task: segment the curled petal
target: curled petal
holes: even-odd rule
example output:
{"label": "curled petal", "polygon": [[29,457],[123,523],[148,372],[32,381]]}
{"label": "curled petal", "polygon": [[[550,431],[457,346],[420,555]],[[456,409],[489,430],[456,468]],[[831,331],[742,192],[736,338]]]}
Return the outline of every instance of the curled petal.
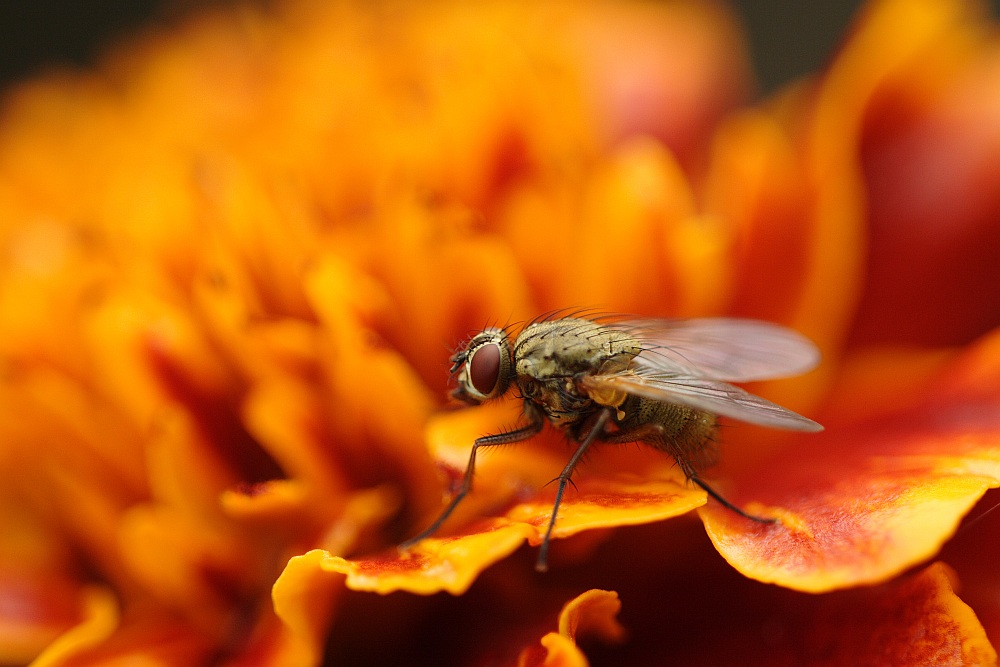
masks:
{"label": "curled petal", "polygon": [[322,655],[335,601],[341,588],[339,576],[333,576],[321,565],[330,555],[323,550],[312,550],[302,555],[291,558],[286,567],[275,583],[272,592],[274,612],[283,623],[287,637],[282,655],[287,661],[283,664],[317,664]]}
{"label": "curled petal", "polygon": [[[439,534],[424,540],[402,554],[391,553],[373,557],[350,559],[331,557],[325,566],[348,575],[347,587],[384,593],[400,589],[425,594],[446,590],[455,594],[463,593],[481,571],[514,551],[525,540],[536,546],[540,544],[550,521],[557,485],[549,483],[565,464],[567,453],[558,455],[543,442],[480,451],[474,488]],[[659,458],[652,465],[647,458],[639,458],[640,470],[631,469],[636,464],[625,451],[612,449],[597,453],[564,494],[552,538],[566,538],[588,530],[646,523],[681,515],[705,504],[705,492],[685,483],[681,474],[672,464]],[[499,429],[497,425],[516,420],[516,404],[501,403],[434,416],[427,427],[427,439],[435,459],[456,485],[461,480],[474,438]],[[463,520],[467,521],[488,512],[498,517],[472,524],[454,536],[448,536],[448,529]],[[426,526],[441,509],[439,505],[424,521]],[[498,507],[504,516],[497,516]]]}
{"label": "curled petal", "polygon": [[53,667],[64,664],[76,654],[87,651],[102,644],[118,629],[120,620],[118,602],[113,592],[108,589],[100,587],[93,587],[82,590],[83,618],[80,623],[62,635],[48,646],[44,652],[32,663],[33,667]]}
{"label": "curled petal", "polygon": [[578,596],[564,605],[559,616],[559,631],[546,634],[540,641],[541,647],[531,647],[521,653],[518,663],[519,667],[584,667],[589,663],[576,643],[578,634],[592,634],[607,642],[617,642],[623,638],[625,632],[616,617],[621,607],[617,592],[593,589]]}
{"label": "curled petal", "polygon": [[616,618],[621,608],[621,603],[616,592],[611,591],[592,589],[571,600],[562,609],[559,620],[559,634],[575,641],[578,634],[593,634],[605,641],[614,642],[623,639],[625,631]]}
{"label": "curled petal", "polygon": [[571,639],[561,634],[553,632],[547,634],[540,639],[541,646],[525,649],[519,657],[518,667],[587,667],[588,663],[584,654]]}

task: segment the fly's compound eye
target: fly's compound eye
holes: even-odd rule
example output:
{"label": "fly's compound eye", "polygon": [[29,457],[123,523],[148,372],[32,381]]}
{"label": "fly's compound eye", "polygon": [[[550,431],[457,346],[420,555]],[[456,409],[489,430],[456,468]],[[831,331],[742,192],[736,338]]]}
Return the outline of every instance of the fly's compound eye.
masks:
{"label": "fly's compound eye", "polygon": [[499,379],[501,356],[501,351],[498,345],[494,343],[487,343],[478,348],[470,357],[468,361],[468,377],[473,387],[480,393],[487,396],[491,394],[496,386]]}
{"label": "fly's compound eye", "polygon": [[464,355],[464,363],[459,372],[458,379],[459,388],[452,394],[457,398],[472,403],[477,403],[498,397],[506,392],[511,380],[511,371],[510,348],[506,333],[499,329],[489,329],[475,336],[470,342]]}

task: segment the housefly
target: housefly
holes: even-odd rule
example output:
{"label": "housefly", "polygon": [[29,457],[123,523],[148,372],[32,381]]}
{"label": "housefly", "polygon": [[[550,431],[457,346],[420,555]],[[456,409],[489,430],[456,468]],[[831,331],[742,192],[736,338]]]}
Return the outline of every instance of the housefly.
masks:
{"label": "housefly", "polygon": [[548,316],[531,322],[515,337],[503,328],[488,328],[475,335],[452,356],[453,398],[474,406],[516,390],[523,402],[524,424],[507,432],[481,437],[474,441],[461,485],[441,515],[426,530],[402,545],[404,549],[436,532],[471,489],[478,450],[523,441],[539,433],[547,420],[578,446],[559,476],[554,504],[535,569],[546,571],[549,544],[564,491],[577,464],[593,444],[641,442],[671,455],[687,478],[725,507],[748,519],[768,523],[776,521],[748,514],[725,499],[702,479],[699,472],[713,463],[715,456],[714,436],[719,416],[769,427],[801,431],[822,431],[818,423],[730,384],[792,376],[811,370],[819,360],[818,350],[808,339],[793,331],[771,323],[744,319],[718,318],[669,320]]}

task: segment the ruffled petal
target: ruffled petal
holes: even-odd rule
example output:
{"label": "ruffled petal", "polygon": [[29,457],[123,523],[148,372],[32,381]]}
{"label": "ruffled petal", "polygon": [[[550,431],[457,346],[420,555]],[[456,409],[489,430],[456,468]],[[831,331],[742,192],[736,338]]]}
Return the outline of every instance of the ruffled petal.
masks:
{"label": "ruffled petal", "polygon": [[[481,571],[510,554],[525,541],[538,546],[549,524],[557,486],[549,483],[565,465],[571,450],[564,445],[556,450],[551,436],[518,445],[479,452],[474,487],[437,536],[427,538],[403,553],[346,559],[331,557],[328,567],[348,575],[348,587],[385,593],[400,589],[423,594],[444,590],[457,594],[463,593]],[[706,503],[705,492],[684,482],[683,475],[664,457],[635,456],[614,447],[598,453],[578,472],[564,496],[552,538],[567,538],[584,531],[653,522],[684,514]],[[427,438],[434,457],[454,486],[462,479],[474,439],[516,419],[520,407],[513,403],[499,403],[435,416],[429,422]],[[444,508],[438,506],[424,519],[427,524]],[[450,536],[456,524],[467,526]],[[496,518],[476,520],[486,514]]]}
{"label": "ruffled petal", "polygon": [[478,532],[452,538],[431,538],[424,540],[404,554],[389,553],[382,556],[347,560],[336,556],[330,556],[323,561],[322,568],[347,575],[346,584],[350,589],[370,591],[385,594],[398,590],[427,595],[443,591],[458,595],[466,591],[484,569],[509,555],[535,532],[530,525],[514,524],[499,519],[488,523]]}
{"label": "ruffled petal", "polygon": [[[504,517],[477,522],[458,535],[446,537],[430,537],[407,549],[405,553],[350,559],[331,557],[323,566],[348,575],[347,586],[353,589],[386,593],[401,589],[420,594],[434,593],[444,590],[456,595],[465,592],[481,571],[516,550],[526,540],[535,547],[541,542],[551,516],[555,490],[539,492],[537,499],[521,502],[510,509]],[[582,480],[564,497],[552,538],[568,538],[582,531],[658,521],[685,513],[705,503],[705,492],[682,485],[673,470],[665,470],[662,479],[632,478]]]}

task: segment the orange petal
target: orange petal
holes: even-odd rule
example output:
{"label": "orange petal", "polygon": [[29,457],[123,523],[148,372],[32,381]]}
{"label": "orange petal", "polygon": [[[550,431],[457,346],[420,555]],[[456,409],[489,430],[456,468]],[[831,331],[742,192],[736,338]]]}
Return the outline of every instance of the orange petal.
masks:
{"label": "orange petal", "polygon": [[743,100],[750,92],[750,75],[740,28],[725,5],[708,2],[690,2],[681,4],[656,4],[592,3],[562,30],[574,35],[586,88],[608,135],[613,141],[648,135],[661,142],[686,165],[696,161],[714,124],[723,113]]}
{"label": "orange petal", "polygon": [[954,531],[961,518],[990,487],[1000,486],[1000,393],[1000,331],[955,361],[923,400],[893,414],[803,438],[757,471],[739,471],[732,500],[754,512],[778,516],[782,524],[762,525],[747,521],[713,503],[701,510],[708,532],[721,553],[740,571],[759,580],[813,592],[882,581],[935,554]]}
{"label": "orange petal", "polygon": [[575,183],[562,183],[551,191],[526,187],[509,201],[502,217],[503,231],[513,246],[529,283],[538,294],[538,310],[565,308],[569,305],[592,306],[605,310],[663,316],[691,316],[719,310],[730,285],[727,269],[730,233],[724,221],[697,213],[691,184],[671,152],[649,139],[634,139],[621,145],[603,164]]}
{"label": "orange petal", "polygon": [[117,603],[113,601],[114,611],[97,609],[94,616],[56,641],[33,665],[58,666],[141,664],[160,665],[203,664],[219,659],[219,649],[197,632],[180,622],[171,614],[155,607],[135,607],[118,622]]}
{"label": "orange petal", "polygon": [[33,667],[53,667],[69,663],[72,657],[79,653],[84,653],[104,643],[119,628],[119,604],[113,592],[102,587],[92,587],[83,591],[83,619],[79,624],[63,634],[48,646],[45,651],[32,662]]}
{"label": "orange petal", "polygon": [[[677,520],[616,533],[578,573],[617,591],[624,603],[621,620],[628,629],[628,641],[619,646],[595,649],[592,657],[604,664],[695,664],[828,665],[993,664],[983,627],[955,592],[947,568],[935,566],[913,572],[881,584],[814,595],[762,583],[741,575],[716,555],[696,522]],[[937,652],[946,657],[939,661],[914,658],[920,654],[931,655]],[[983,657],[983,663],[961,661],[963,651],[966,657]],[[882,650],[882,643],[893,643],[893,650]],[[898,646],[912,640],[912,648]]]}
{"label": "orange petal", "polygon": [[866,343],[906,342],[938,345],[963,344],[988,331],[1000,320],[1000,285],[995,278],[1000,255],[997,243],[1000,202],[995,156],[1000,148],[1000,52],[994,36],[997,26],[982,2],[901,1],[873,3],[835,63],[834,75],[852,83],[873,75],[875,85],[857,87],[861,126],[856,149],[863,166],[868,199],[870,239],[866,285],[853,335],[855,341]]}
{"label": "orange petal", "polygon": [[[560,451],[547,446],[554,437],[515,446],[483,450],[477,458],[475,486],[438,535],[413,546],[409,554],[347,560],[334,558],[335,568],[349,575],[348,587],[385,593],[398,589],[427,594],[441,590],[462,593],[479,572],[515,550],[524,538],[538,546],[549,524],[557,486],[549,483],[562,470],[569,455],[569,447]],[[597,452],[574,478],[574,484],[566,489],[552,537],[561,539],[588,530],[654,522],[686,513],[704,504],[707,494],[686,482],[674,464],[660,456],[632,456],[616,447]],[[462,479],[474,438],[498,430],[516,420],[521,408],[514,402],[502,402],[433,416],[426,434],[433,455],[454,485]],[[453,537],[446,537],[458,525],[488,514],[496,517],[499,510],[505,517],[476,522]],[[429,524],[443,508],[440,504],[432,509],[419,527]]]}
{"label": "orange petal", "polygon": [[[460,524],[507,506],[525,493],[541,487],[555,476],[564,463],[563,457],[534,439],[514,446],[488,449],[477,456],[476,473],[473,492],[458,507],[448,526]],[[432,458],[436,461],[442,477],[432,498],[435,502],[430,505],[419,526],[429,525],[443,508],[441,498],[450,496],[451,491],[457,488],[467,466],[473,442],[480,436],[498,432],[518,422],[522,412],[520,404],[514,401],[501,401],[486,405],[436,414],[429,419],[425,435]]]}
{"label": "orange petal", "polygon": [[[433,482],[420,434],[435,399],[402,354],[379,343],[365,324],[370,304],[364,303],[368,296],[381,293],[373,281],[345,262],[330,258],[317,265],[307,279],[307,293],[321,323],[320,352],[325,417],[314,414],[310,418],[320,419],[335,447],[336,458],[327,465],[340,465],[343,476],[366,480],[384,479],[386,472],[383,457],[395,461],[400,474],[419,491],[430,487]],[[386,407],[379,397],[393,396],[392,419],[386,419]]]}
{"label": "orange petal", "polygon": [[[58,637],[67,633],[90,635],[107,626],[105,611],[117,613],[117,607],[110,589],[85,586],[80,580],[77,566],[73,561],[72,543],[50,522],[48,512],[37,513],[24,503],[11,484],[4,484],[0,491],[0,624],[0,664],[23,664],[29,662]],[[2,470],[19,482],[20,472]],[[9,463],[4,456],[0,453],[0,464]]]}
{"label": "orange petal", "polygon": [[576,641],[578,634],[595,635],[604,641],[615,642],[623,639],[625,631],[616,618],[621,608],[621,603],[616,592],[611,591],[592,589],[578,596],[566,604],[561,611],[559,621],[559,634]]}
{"label": "orange petal", "polygon": [[[809,192],[802,173],[803,157],[797,153],[791,137],[780,125],[777,118],[760,109],[737,114],[725,120],[716,131],[712,147],[712,158],[707,179],[706,208],[708,213],[728,222],[731,228],[732,247],[728,270],[732,273],[727,308],[731,314],[788,323],[801,296],[802,283],[814,251],[809,241],[814,231],[809,216]],[[839,297],[842,290],[833,282],[828,297]]]}
{"label": "orange petal", "polygon": [[96,593],[66,576],[47,570],[32,572],[27,566],[15,571],[11,563],[4,563],[4,571],[0,576],[0,595],[3,601],[3,608],[0,614],[0,659],[5,664],[24,664],[35,658],[45,648],[77,624],[75,629],[70,631],[85,636],[100,635],[103,624],[98,602]]}
{"label": "orange petal", "polygon": [[880,418],[880,416],[910,409],[925,400],[929,391],[933,391],[946,367],[958,355],[956,350],[915,348],[880,347],[851,350],[844,358],[835,383],[830,391],[830,397],[823,408],[823,423],[827,428]]}
{"label": "orange petal", "polygon": [[[705,504],[706,494],[701,490],[684,483],[674,467],[665,465],[658,470],[650,470],[647,475],[593,478],[582,474],[574,487],[569,487],[560,506],[558,519],[552,534],[556,538],[568,537],[586,530],[647,523],[681,515]],[[512,520],[525,522],[538,528],[538,532],[531,540],[532,544],[539,544],[549,521],[555,493],[554,484],[540,492],[537,498],[512,508],[507,515]]]}
{"label": "orange petal", "polygon": [[518,663],[519,667],[537,666],[542,667],[584,667],[589,663],[576,643],[578,635],[593,635],[606,642],[617,642],[623,639],[625,631],[616,618],[622,606],[616,592],[593,589],[578,596],[564,605],[559,616],[559,631],[546,634],[540,639],[541,647],[531,647],[521,653]]}
{"label": "orange petal", "polygon": [[349,560],[329,555],[321,564],[325,570],[347,574],[347,586],[354,590],[371,591],[384,594],[399,590],[425,595],[445,591],[457,596],[465,592],[483,570],[512,553],[535,531],[530,526],[497,519],[489,523],[478,532],[451,538],[427,538],[402,554],[395,552],[381,556]]}
{"label": "orange petal", "polygon": [[[762,502],[744,505],[751,512],[780,518],[781,524],[765,526],[754,524],[717,506],[701,511],[708,533],[722,555],[745,576],[803,591],[818,592],[886,580],[936,553],[964,515],[995,480],[978,476],[957,476],[945,470],[936,470],[926,461],[923,468],[866,469],[855,462],[855,466],[838,466],[810,479],[797,479],[798,488],[772,500],[772,493],[760,494]],[[794,463],[824,467],[825,460],[803,461],[797,457]],[[837,441],[818,445],[836,447]]]}
{"label": "orange petal", "polygon": [[303,510],[307,493],[302,483],[296,480],[275,480],[251,486],[244,486],[224,491],[220,497],[221,508],[227,515],[245,522],[266,526],[272,530],[299,518]]}
{"label": "orange petal", "polygon": [[296,479],[310,494],[313,501],[327,504],[343,495],[348,485],[330,452],[333,441],[324,416],[324,406],[315,391],[315,387],[305,383],[275,379],[260,382],[248,392],[242,406],[243,420],[249,433],[279,464],[288,477]]}
{"label": "orange petal", "polygon": [[547,634],[540,639],[541,646],[525,649],[520,655],[517,663],[518,667],[585,667],[589,664],[584,654],[571,639],[559,633],[552,632]]}
{"label": "orange petal", "polygon": [[[481,571],[511,553],[527,540],[534,545],[540,544],[550,519],[555,489],[542,491],[538,499],[516,505],[503,517],[472,524],[470,531],[453,537],[430,537],[409,548],[405,553],[353,559],[330,557],[323,566],[348,575],[347,586],[353,589],[373,591],[384,594],[398,589],[426,595],[444,590],[457,595],[465,592]],[[682,514],[705,503],[705,492],[692,489],[679,482],[675,471],[664,469],[660,478],[583,479],[568,491],[561,507],[553,538],[569,537],[585,530],[653,522]]]}
{"label": "orange petal", "polygon": [[996,665],[997,656],[975,614],[955,593],[951,569],[937,562],[918,573],[871,592],[862,589],[823,606],[814,614],[804,640],[807,653],[816,656],[832,653],[835,657],[829,664],[855,665],[870,664],[909,666],[923,664]]}
{"label": "orange petal", "polygon": [[203,628],[219,628],[230,613],[234,586],[245,585],[248,564],[229,541],[227,533],[213,534],[174,508],[162,505],[136,505],[121,519],[120,538],[123,563],[130,577],[148,590],[161,603],[188,611],[192,619]]}
{"label": "orange petal", "polygon": [[994,646],[1000,646],[1000,571],[996,566],[994,555],[1000,551],[1000,490],[994,490],[987,493],[974,511],[969,515],[957,534],[943,549],[940,558],[955,569],[962,583],[962,599],[968,603],[982,623]]}
{"label": "orange petal", "polygon": [[281,652],[285,662],[277,661],[273,664],[298,664],[305,665],[318,664],[322,656],[328,629],[332,619],[333,606],[340,589],[340,577],[329,573],[329,569],[323,567],[323,562],[330,557],[326,551],[313,550],[305,554],[291,558],[282,573],[274,584],[272,592],[274,611],[283,623],[287,634],[287,642]]}

